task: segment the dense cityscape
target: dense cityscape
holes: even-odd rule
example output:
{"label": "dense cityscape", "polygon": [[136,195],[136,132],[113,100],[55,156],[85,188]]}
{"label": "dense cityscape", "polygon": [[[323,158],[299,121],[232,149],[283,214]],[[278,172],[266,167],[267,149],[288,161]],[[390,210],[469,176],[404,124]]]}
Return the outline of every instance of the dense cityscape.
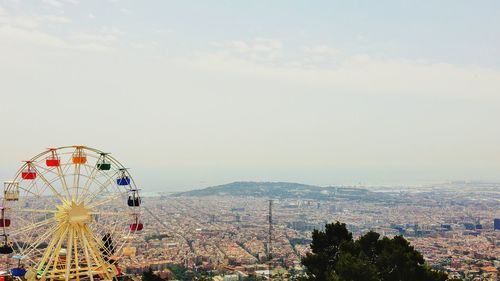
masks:
{"label": "dense cityscape", "polygon": [[[437,269],[446,271],[451,276],[472,280],[497,280],[500,266],[500,228],[498,203],[500,199],[497,184],[457,182],[437,186],[415,188],[370,188],[368,195],[357,197],[353,187],[354,196],[326,196],[322,199],[279,198],[220,196],[153,196],[144,198],[144,206],[147,211],[144,216],[145,230],[137,243],[137,255],[122,262],[129,274],[139,274],[152,267],[161,277],[172,278],[171,267],[175,265],[194,272],[208,272],[217,280],[240,280],[250,276],[268,276],[271,268],[271,276],[279,276],[283,279],[300,274],[303,270],[300,259],[308,252],[312,229],[322,229],[326,223],[336,221],[345,222],[356,237],[373,230],[387,236],[403,235],[423,254],[429,265]],[[269,225],[269,199],[273,200],[272,209],[271,262],[268,257]]]}

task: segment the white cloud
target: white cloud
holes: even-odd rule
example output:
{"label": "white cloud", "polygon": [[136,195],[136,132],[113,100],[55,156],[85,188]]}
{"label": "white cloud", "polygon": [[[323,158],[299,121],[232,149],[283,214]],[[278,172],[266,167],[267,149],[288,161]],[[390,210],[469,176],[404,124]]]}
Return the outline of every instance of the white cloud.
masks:
{"label": "white cloud", "polygon": [[63,5],[61,1],[55,0],[43,0],[43,2],[51,6],[59,8]]}
{"label": "white cloud", "polygon": [[23,46],[23,48],[36,47],[54,48],[85,51],[108,51],[113,49],[113,43],[124,33],[119,29],[111,27],[102,27],[100,30],[92,32],[75,32],[65,36],[58,35],[45,31],[47,25],[54,24],[66,24],[72,22],[71,18],[57,15],[31,16],[11,16],[3,8],[0,12],[0,43]]}
{"label": "white cloud", "polygon": [[230,41],[219,43],[212,44],[217,47],[217,53],[221,55],[230,56],[235,55],[258,61],[271,61],[280,57],[283,55],[283,45],[281,41],[276,39],[256,38],[252,40],[240,40]]}
{"label": "white cloud", "polygon": [[126,15],[133,15],[133,14],[132,10],[125,8],[120,8],[120,12]]}
{"label": "white cloud", "polygon": [[97,52],[109,51],[113,49],[112,43],[117,40],[118,35],[122,33],[118,29],[110,28],[101,28],[101,30],[93,33],[77,32],[63,37],[44,31],[44,25],[53,23],[58,24],[63,24],[70,23],[71,19],[66,17],[53,15],[28,17],[24,16],[11,16],[5,13],[0,16],[0,44],[8,45],[14,48],[18,46],[22,48],[51,48],[71,50]]}
{"label": "white cloud", "polygon": [[[423,62],[411,60],[376,59],[364,54],[344,57],[337,64],[312,67],[308,64],[309,60],[305,58],[305,62],[300,60],[285,59],[273,64],[262,63],[249,56],[217,52],[203,53],[188,59],[183,59],[184,63],[205,69],[271,79],[276,79],[280,81],[295,81],[331,89],[332,91],[339,92],[408,95],[437,96],[475,97],[479,95],[497,98],[500,91],[500,72],[494,69],[474,67],[460,67],[452,64]],[[243,50],[252,49],[243,43],[234,43],[230,46]]]}
{"label": "white cloud", "polygon": [[75,33],[70,36],[70,39],[75,41],[82,42],[93,42],[108,43],[116,40],[117,38],[115,35],[107,33],[86,33],[78,32],[80,33]]}
{"label": "white cloud", "polygon": [[78,4],[78,1],[76,0],[41,0],[45,3],[53,7],[60,8],[65,4]]}
{"label": "white cloud", "polygon": [[49,22],[54,23],[62,24],[67,23],[71,23],[72,21],[70,18],[62,16],[52,15],[46,15],[48,16],[43,16],[44,19]]}
{"label": "white cloud", "polygon": [[216,44],[217,49],[211,52],[202,52],[193,57],[181,60],[185,63],[205,69],[256,77],[260,79],[275,79],[279,81],[294,81],[330,89],[334,92],[344,92],[365,94],[370,93],[375,94],[449,97],[468,98],[487,97],[499,99],[500,85],[500,71],[494,69],[469,66],[461,66],[445,63],[439,63],[422,60],[411,60],[376,58],[366,54],[349,55],[334,47],[326,45],[315,45],[297,48],[303,52],[298,55],[284,46],[279,40],[265,39],[257,39],[249,41],[239,40]]}
{"label": "white cloud", "polygon": [[175,32],[175,30],[170,28],[157,28],[159,29],[155,29],[154,32],[158,34],[170,34]]}
{"label": "white cloud", "polygon": [[23,15],[17,16],[13,16],[9,15],[7,11],[2,7],[0,5],[0,23],[5,25],[9,25],[14,27],[28,29],[41,29],[42,26],[46,24],[63,24],[70,23],[72,20],[68,17],[56,15],[41,15],[27,16]]}
{"label": "white cloud", "polygon": [[340,50],[326,45],[318,45],[314,46],[310,46],[302,48],[307,55],[311,55],[325,57],[333,57],[337,56],[342,53],[341,52]]}
{"label": "white cloud", "polygon": [[64,48],[68,47],[67,43],[63,40],[59,38],[40,31],[20,28],[11,26],[2,26],[0,29],[0,42],[4,41],[4,44],[20,44],[24,46],[34,46],[43,47],[60,48]]}

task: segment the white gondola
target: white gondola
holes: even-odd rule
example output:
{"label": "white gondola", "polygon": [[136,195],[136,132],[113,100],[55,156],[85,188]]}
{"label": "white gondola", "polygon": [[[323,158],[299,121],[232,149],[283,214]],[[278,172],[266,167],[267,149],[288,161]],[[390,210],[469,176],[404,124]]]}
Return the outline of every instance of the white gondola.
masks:
{"label": "white gondola", "polygon": [[4,182],[4,199],[7,201],[17,201],[19,198],[19,182],[13,181],[8,181]]}

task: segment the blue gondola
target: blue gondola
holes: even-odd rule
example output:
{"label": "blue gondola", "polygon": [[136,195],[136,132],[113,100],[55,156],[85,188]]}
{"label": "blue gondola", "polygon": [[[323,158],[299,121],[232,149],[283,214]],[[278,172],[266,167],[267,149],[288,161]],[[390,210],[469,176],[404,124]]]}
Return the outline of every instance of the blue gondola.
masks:
{"label": "blue gondola", "polygon": [[26,269],[22,268],[12,268],[11,271],[12,275],[16,277],[23,277],[26,273]]}
{"label": "blue gondola", "polygon": [[117,184],[121,186],[123,186],[130,185],[131,181],[131,179],[127,176],[123,176],[118,178],[117,179]]}
{"label": "blue gondola", "polygon": [[18,264],[16,268],[12,268],[11,271],[12,275],[15,277],[22,277],[26,274],[26,270],[22,264],[21,265],[21,260],[25,258],[24,256],[19,255],[15,255],[11,258],[18,260]]}
{"label": "blue gondola", "polygon": [[121,186],[125,186],[130,185],[131,181],[131,180],[126,171],[128,169],[124,168],[121,168],[120,171],[120,176],[116,179],[117,185]]}

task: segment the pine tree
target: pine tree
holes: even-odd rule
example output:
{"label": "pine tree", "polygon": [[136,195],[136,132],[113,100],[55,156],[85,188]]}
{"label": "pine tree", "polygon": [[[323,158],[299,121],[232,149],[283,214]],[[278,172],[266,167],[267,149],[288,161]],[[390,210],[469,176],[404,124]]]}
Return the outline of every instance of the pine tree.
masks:
{"label": "pine tree", "polygon": [[311,252],[302,259],[302,264],[306,267],[307,279],[311,281],[444,281],[448,280],[445,273],[436,271],[427,266],[423,257],[403,236],[396,236],[392,238],[385,237],[381,238],[377,232],[369,232],[357,240],[353,240],[352,234],[348,231],[345,224],[338,222],[325,225],[325,231],[314,230],[312,234]]}

